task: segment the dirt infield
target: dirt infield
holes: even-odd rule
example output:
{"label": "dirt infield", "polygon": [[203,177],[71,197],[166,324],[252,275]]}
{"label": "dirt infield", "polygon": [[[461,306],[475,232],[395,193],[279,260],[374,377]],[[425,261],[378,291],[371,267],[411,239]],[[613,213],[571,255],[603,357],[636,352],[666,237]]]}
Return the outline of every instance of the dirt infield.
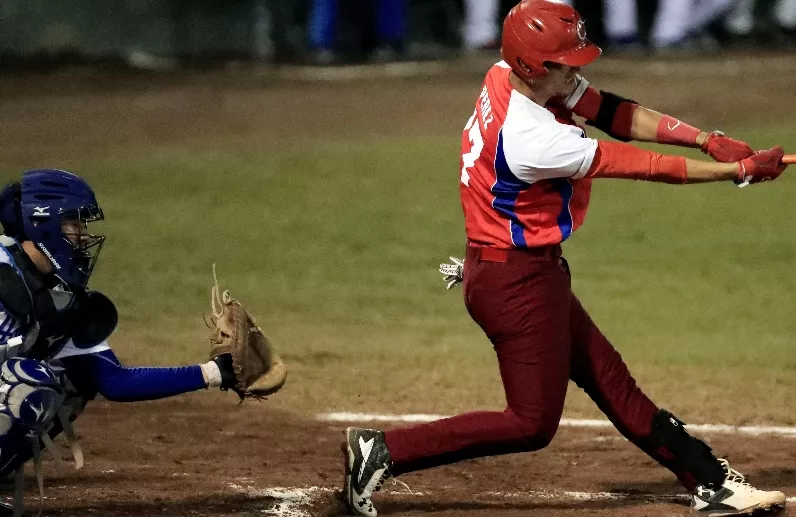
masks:
{"label": "dirt infield", "polygon": [[[50,461],[45,461],[46,483],[45,515],[75,516],[246,516],[265,515],[287,517],[344,515],[339,496],[342,474],[340,445],[344,423],[325,423],[270,409],[267,402],[236,406],[234,395],[197,394],[162,402],[137,404],[136,419],[131,419],[131,406],[100,401],[92,404],[76,425],[86,454],[86,466],[80,472],[57,467]],[[614,431],[562,429],[549,449],[535,453],[469,461],[400,478],[407,486],[389,483],[377,498],[381,516],[433,515],[440,517],[556,515],[688,515],[687,499],[672,476],[634,448]],[[780,488],[789,496],[796,496],[796,443],[793,439],[772,437],[754,438],[713,435],[707,437],[717,453],[726,456],[760,488]],[[35,508],[35,481],[30,470],[27,504]]]}
{"label": "dirt infield", "polygon": [[[357,357],[343,354],[319,323],[314,335],[299,329],[294,336],[315,338],[285,352],[292,374],[285,390],[269,402],[237,405],[235,395],[212,392],[188,395],[161,402],[124,404],[95,401],[75,425],[87,458],[80,472],[45,461],[45,515],[69,517],[239,516],[326,517],[345,514],[339,499],[342,476],[340,445],[345,422],[322,422],[313,418],[313,411],[448,411],[462,393],[450,389],[444,373],[426,381],[435,388],[433,400],[416,400],[411,389],[428,372],[411,369],[400,381],[404,387],[380,393],[355,385],[348,391],[335,389]],[[88,73],[0,77],[0,167],[9,173],[44,164],[71,167],[156,154],[163,149],[270,149],[320,145],[329,140],[345,141],[452,135],[452,163],[456,163],[457,140],[479,86],[481,72],[451,77],[434,74],[311,82],[290,70],[283,81],[234,73],[167,76],[144,74],[107,79]],[[487,517],[600,515],[604,516],[689,515],[688,499],[672,475],[639,452],[613,430],[562,428],[549,448],[538,453],[474,460],[399,478],[406,485],[389,483],[376,500],[380,516]],[[636,65],[607,60],[596,66],[592,77],[608,90],[621,85],[620,92],[706,127],[760,128],[759,142],[769,141],[765,128],[790,127],[782,115],[796,108],[792,87],[796,72],[792,57],[699,63],[641,62]],[[793,371],[735,370],[711,368],[707,376],[681,364],[649,366],[667,381],[658,392],[678,392],[680,397],[667,399],[697,411],[702,422],[796,424],[787,394]],[[702,435],[757,487],[782,490],[796,502],[796,439],[782,436]],[[127,296],[125,331],[146,329],[144,343],[126,343],[123,331],[113,345],[124,361],[132,356],[165,364],[169,353],[192,353],[177,335],[164,338],[150,322],[140,318]],[[28,465],[27,508],[38,506],[32,466]],[[741,402],[719,389],[731,383],[750,393]],[[481,380],[472,375],[470,393],[479,393]],[[499,389],[497,375],[489,377],[490,389]],[[380,326],[374,324],[374,339],[383,339]],[[12,486],[5,485],[0,495],[10,495]],[[779,383],[773,395],[764,389]],[[384,370],[399,368],[384,362]]]}

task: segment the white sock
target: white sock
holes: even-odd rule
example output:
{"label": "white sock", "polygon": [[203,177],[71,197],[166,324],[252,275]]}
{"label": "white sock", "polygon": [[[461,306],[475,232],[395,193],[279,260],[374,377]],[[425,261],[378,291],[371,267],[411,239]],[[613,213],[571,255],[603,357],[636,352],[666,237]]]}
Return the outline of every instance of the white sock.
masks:
{"label": "white sock", "polygon": [[201,368],[208,388],[220,387],[222,382],[221,372],[218,366],[215,362],[211,360],[209,362],[199,365]]}

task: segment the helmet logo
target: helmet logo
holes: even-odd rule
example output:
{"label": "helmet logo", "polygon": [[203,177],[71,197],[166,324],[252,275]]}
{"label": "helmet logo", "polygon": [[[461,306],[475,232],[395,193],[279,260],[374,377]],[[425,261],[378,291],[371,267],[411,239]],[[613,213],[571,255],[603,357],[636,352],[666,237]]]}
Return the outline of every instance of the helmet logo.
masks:
{"label": "helmet logo", "polygon": [[47,248],[40,242],[39,241],[38,246],[41,250],[51,262],[56,269],[56,270],[60,271],[61,270],[61,266],[60,265]]}
{"label": "helmet logo", "polygon": [[585,42],[586,40],[586,31],[585,24],[583,20],[579,20],[577,24],[577,34],[580,40]]}
{"label": "helmet logo", "polygon": [[31,217],[46,217],[50,216],[50,212],[45,212],[51,207],[48,206],[44,207],[34,207],[34,212]]}

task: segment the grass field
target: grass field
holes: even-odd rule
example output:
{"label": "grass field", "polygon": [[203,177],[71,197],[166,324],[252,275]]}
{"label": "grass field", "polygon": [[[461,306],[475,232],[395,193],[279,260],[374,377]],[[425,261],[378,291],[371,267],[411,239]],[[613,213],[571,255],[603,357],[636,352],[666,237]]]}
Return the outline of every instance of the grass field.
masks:
{"label": "grass field", "polygon": [[[382,85],[308,85],[288,95],[279,85],[247,90],[187,82],[172,88],[112,92],[92,101],[87,94],[30,96],[0,107],[6,137],[16,130],[30,137],[0,150],[0,168],[11,178],[26,167],[50,165],[69,168],[87,177],[95,187],[108,219],[101,229],[109,237],[92,285],[117,301],[123,321],[112,343],[120,357],[134,364],[192,363],[204,359],[207,346],[201,314],[208,314],[212,264],[216,262],[221,283],[252,309],[292,367],[288,387],[268,404],[299,411],[443,412],[502,407],[503,398],[490,345],[466,314],[459,290],[446,292],[435,267],[450,255],[462,255],[464,239],[457,180],[460,131],[468,116],[479,77],[404,80]],[[661,404],[691,422],[796,424],[796,355],[791,351],[796,334],[795,223],[791,210],[796,180],[787,176],[775,183],[740,190],[729,185],[675,187],[605,180],[595,186],[588,222],[564,246],[573,271],[573,286],[601,328],[623,354],[643,387]],[[780,143],[796,151],[796,134],[787,123],[761,124],[753,91],[770,87],[776,96],[787,78],[773,78],[761,87],[739,77],[717,85],[715,77],[680,83],[676,93],[658,83],[604,73],[605,83],[654,107],[750,141],[757,149]],[[597,416],[591,404],[573,386],[567,416]],[[76,123],[68,130],[47,124],[65,115]],[[702,89],[703,104],[692,98]]]}

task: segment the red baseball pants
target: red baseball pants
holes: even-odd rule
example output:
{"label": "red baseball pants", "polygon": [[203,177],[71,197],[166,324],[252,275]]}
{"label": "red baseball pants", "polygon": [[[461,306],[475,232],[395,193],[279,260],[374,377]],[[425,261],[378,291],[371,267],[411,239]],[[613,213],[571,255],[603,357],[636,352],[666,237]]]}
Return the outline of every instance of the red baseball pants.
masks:
{"label": "red baseball pants", "polygon": [[[548,445],[556,433],[563,409],[569,379],[586,392],[623,435],[662,464],[674,470],[665,451],[659,451],[650,438],[652,419],[658,408],[637,386],[620,355],[598,329],[570,289],[570,279],[557,247],[508,252],[468,246],[464,278],[464,296],[467,309],[491,341],[496,352],[508,407],[503,412],[489,411],[471,412],[429,423],[387,431],[384,437],[393,462],[392,472],[397,475],[472,458],[538,450]],[[674,472],[688,489],[695,488],[693,477],[683,472]]]}

